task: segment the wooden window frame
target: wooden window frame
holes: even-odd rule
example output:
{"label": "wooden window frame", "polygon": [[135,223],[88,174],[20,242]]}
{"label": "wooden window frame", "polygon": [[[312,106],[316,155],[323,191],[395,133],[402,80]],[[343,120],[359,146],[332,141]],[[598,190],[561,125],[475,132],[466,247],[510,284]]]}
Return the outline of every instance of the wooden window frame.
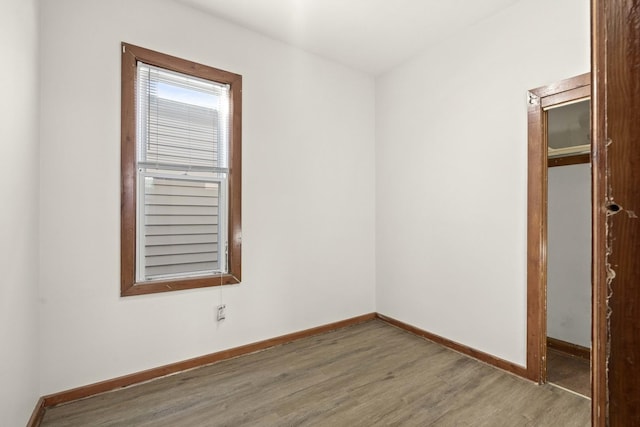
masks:
{"label": "wooden window frame", "polygon": [[[242,76],[240,75],[122,42],[121,47],[122,52],[121,67],[121,296],[129,296],[241,283],[241,139],[242,117]],[[136,282],[136,206],[137,200],[136,145],[136,73],[138,61],[169,70],[230,85],[230,126],[228,210],[227,214],[228,228],[228,257],[227,272],[199,277],[190,277],[142,282]]]}

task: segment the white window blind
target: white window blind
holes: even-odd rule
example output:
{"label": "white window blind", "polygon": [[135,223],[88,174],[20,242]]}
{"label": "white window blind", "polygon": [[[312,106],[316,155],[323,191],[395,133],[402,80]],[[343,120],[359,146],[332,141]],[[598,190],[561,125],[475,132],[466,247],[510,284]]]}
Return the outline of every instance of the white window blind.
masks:
{"label": "white window blind", "polygon": [[226,242],[228,157],[229,89],[227,85],[201,79],[138,62],[137,97],[137,149],[138,193],[136,271],[138,281],[197,276],[226,271]]}

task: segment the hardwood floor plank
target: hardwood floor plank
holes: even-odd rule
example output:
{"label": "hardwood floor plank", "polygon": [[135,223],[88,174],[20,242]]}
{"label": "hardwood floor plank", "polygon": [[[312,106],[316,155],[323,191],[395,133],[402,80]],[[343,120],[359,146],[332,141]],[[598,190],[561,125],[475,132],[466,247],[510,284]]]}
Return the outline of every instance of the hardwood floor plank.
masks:
{"label": "hardwood floor plank", "polygon": [[41,426],[281,426],[423,426],[480,425],[493,426],[585,426],[589,425],[590,405],[588,400],[552,387],[539,386],[391,326],[379,320],[368,322],[148,382],[47,409]]}
{"label": "hardwood floor plank", "polygon": [[590,361],[577,357],[549,348],[547,354],[547,379],[549,383],[553,383],[570,390],[574,391],[589,398],[591,393],[590,378]]}

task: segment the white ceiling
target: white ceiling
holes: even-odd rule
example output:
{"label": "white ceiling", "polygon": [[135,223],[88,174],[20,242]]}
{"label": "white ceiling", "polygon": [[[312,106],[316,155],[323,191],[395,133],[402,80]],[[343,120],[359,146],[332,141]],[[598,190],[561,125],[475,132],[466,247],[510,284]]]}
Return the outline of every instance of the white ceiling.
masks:
{"label": "white ceiling", "polygon": [[265,35],[373,75],[380,74],[409,59],[428,45],[436,43],[518,1],[514,0],[176,0],[183,3]]}

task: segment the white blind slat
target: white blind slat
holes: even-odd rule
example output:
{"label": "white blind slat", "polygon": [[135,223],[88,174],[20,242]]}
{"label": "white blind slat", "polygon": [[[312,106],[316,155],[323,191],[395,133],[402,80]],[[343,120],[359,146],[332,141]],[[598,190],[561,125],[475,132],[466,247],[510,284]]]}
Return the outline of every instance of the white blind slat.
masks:
{"label": "white blind slat", "polygon": [[139,87],[139,111],[146,119],[140,133],[139,162],[160,162],[173,164],[207,166],[214,168],[228,168],[226,141],[228,137],[229,86],[165,70],[143,63],[138,63]]}

